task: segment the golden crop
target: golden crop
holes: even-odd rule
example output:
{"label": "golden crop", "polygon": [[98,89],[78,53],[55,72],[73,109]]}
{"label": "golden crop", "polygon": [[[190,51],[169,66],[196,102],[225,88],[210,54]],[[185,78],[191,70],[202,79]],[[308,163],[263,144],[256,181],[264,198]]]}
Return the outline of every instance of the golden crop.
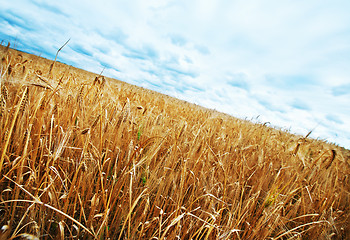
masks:
{"label": "golden crop", "polygon": [[30,239],[301,239],[350,239],[350,209],[349,151],[326,142],[293,135],[287,132],[236,118],[145,89],[45,59],[0,46],[1,67],[0,136],[0,239],[12,239],[19,237]]}

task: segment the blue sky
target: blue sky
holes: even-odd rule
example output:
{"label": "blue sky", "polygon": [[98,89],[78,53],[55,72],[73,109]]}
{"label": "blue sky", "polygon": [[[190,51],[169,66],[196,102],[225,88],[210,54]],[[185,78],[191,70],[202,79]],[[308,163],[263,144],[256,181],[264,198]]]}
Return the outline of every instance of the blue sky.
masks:
{"label": "blue sky", "polygon": [[84,69],[99,73],[104,68],[105,75],[167,94],[239,117],[261,122],[270,122],[272,126],[288,129],[293,133],[305,135],[312,129],[311,137],[322,139],[350,148],[350,13],[350,0],[317,0],[301,1],[253,0],[247,1],[239,0],[195,0],[191,1],[179,0],[150,1],[105,0],[97,1],[75,0],[49,1],[35,0],[2,1],[0,9],[0,41],[9,42],[18,49],[53,59],[58,49],[70,38],[69,44],[60,52],[58,60]]}

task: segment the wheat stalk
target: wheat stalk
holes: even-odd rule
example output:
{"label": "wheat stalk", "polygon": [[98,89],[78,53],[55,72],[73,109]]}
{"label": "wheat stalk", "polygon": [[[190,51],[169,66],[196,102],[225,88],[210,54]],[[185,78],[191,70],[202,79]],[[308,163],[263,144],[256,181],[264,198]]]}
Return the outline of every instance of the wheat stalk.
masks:
{"label": "wheat stalk", "polygon": [[[350,233],[348,202],[350,196],[348,151],[337,146],[310,138],[311,131],[305,136],[294,136],[287,132],[242,120],[115,80],[99,76],[22,53],[20,57],[11,48],[5,53],[0,45],[1,68],[2,72],[0,105],[2,113],[0,120],[1,174],[1,211],[0,226],[10,226],[0,236],[7,239],[25,236],[31,237],[66,238],[125,239],[283,239],[297,235],[302,238],[324,238],[347,239]],[[42,74],[51,68],[51,75],[45,78]],[[26,74],[26,84],[21,74]]]}

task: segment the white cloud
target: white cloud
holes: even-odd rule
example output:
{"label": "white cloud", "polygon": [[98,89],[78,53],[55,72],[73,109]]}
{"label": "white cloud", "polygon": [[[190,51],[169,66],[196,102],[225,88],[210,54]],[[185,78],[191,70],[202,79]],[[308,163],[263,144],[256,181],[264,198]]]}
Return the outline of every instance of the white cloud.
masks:
{"label": "white cloud", "polygon": [[18,39],[19,47],[51,58],[63,43],[71,38],[69,45],[63,49],[59,56],[60,60],[98,73],[105,67],[104,73],[122,80],[147,87],[243,118],[250,119],[260,115],[259,120],[286,128],[301,134],[305,134],[317,125],[312,136],[328,139],[350,148],[350,132],[346,130],[344,123],[350,122],[349,95],[346,91],[349,87],[350,77],[350,16],[348,12],[350,2],[344,0],[306,1],[265,1],[253,0],[249,2],[221,0],[217,1],[176,1],[172,0],[164,1],[131,1],[121,0],[85,1],[81,0],[52,2],[41,0],[18,0],[4,2],[0,11],[0,37]]}

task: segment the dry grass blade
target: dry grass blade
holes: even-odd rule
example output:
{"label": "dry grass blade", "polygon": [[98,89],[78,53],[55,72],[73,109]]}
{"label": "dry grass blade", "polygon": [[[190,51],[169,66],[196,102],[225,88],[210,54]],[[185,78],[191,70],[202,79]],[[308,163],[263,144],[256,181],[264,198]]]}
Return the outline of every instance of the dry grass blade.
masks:
{"label": "dry grass blade", "polygon": [[128,222],[129,221],[134,209],[138,203],[140,199],[144,196],[144,193],[148,190],[146,189],[145,188],[135,200],[133,203],[133,204],[129,210],[128,214],[127,215],[123,225],[120,231],[120,236],[119,234],[118,240],[121,239],[122,235],[123,232],[126,226],[126,225]]}
{"label": "dry grass blade", "polygon": [[5,177],[16,185],[32,198],[34,199],[34,201],[28,200],[17,200],[3,201],[0,203],[17,202],[26,202],[31,203],[38,204],[45,207],[50,209],[62,215],[75,223],[85,230],[86,232],[95,237],[93,233],[87,228],[82,224],[76,220],[72,217],[58,209],[42,202],[38,198],[34,196],[28,191],[20,185],[11,179],[5,176]]}
{"label": "dry grass blade", "polygon": [[82,224],[76,220],[72,217],[56,208],[35,199],[35,201],[27,200],[16,200],[4,201],[0,203],[18,202],[24,202],[38,204],[42,206],[50,209],[58,213],[67,218],[75,223],[80,227],[82,228],[88,233],[95,238],[95,235],[87,228]]}
{"label": "dry grass blade", "polygon": [[163,233],[160,239],[160,240],[165,239],[166,235],[168,232],[170,228],[179,223],[180,220],[181,222],[181,220],[186,214],[187,213],[182,213],[182,214],[178,216],[174,219],[171,222],[167,227]]}
{"label": "dry grass blade", "polygon": [[41,83],[31,83],[30,85],[45,89],[45,90],[48,89],[53,90],[52,86],[40,84]]}
{"label": "dry grass blade", "polygon": [[69,38],[58,50],[56,53],[55,58],[55,59],[51,65],[50,67],[49,74],[50,76],[52,73],[52,71],[57,59],[57,57],[60,51],[67,45],[70,40]]}
{"label": "dry grass blade", "polygon": [[287,231],[279,235],[275,238],[273,239],[276,240],[281,239],[283,237],[294,232],[295,231],[301,228],[303,228],[309,226],[325,223],[330,224],[327,221],[323,220],[321,221],[312,222],[304,224],[303,224]]}
{"label": "dry grass blade", "polygon": [[44,85],[36,83],[32,83],[33,86],[42,87],[46,89],[48,88],[49,89],[53,91],[54,89],[54,87],[49,83],[48,79],[47,79],[44,77],[38,74],[35,75],[44,83],[46,84]]}
{"label": "dry grass blade", "polygon": [[17,120],[18,115],[21,109],[21,107],[26,98],[28,93],[27,92],[28,89],[26,88],[22,95],[21,99],[20,99],[15,112],[14,115],[10,128],[9,127],[7,138],[3,147],[0,159],[0,174],[2,171],[3,164],[7,149],[8,146],[11,138],[14,127]]}
{"label": "dry grass blade", "polygon": [[60,239],[63,240],[65,239],[64,228],[64,223],[65,222],[61,221],[59,223],[60,237]]}
{"label": "dry grass blade", "polygon": [[[23,234],[20,234],[14,237],[15,238],[21,237],[22,238],[29,240],[39,240],[39,237],[35,236],[31,234],[25,233],[21,233]],[[13,239],[12,237],[11,239]]]}

